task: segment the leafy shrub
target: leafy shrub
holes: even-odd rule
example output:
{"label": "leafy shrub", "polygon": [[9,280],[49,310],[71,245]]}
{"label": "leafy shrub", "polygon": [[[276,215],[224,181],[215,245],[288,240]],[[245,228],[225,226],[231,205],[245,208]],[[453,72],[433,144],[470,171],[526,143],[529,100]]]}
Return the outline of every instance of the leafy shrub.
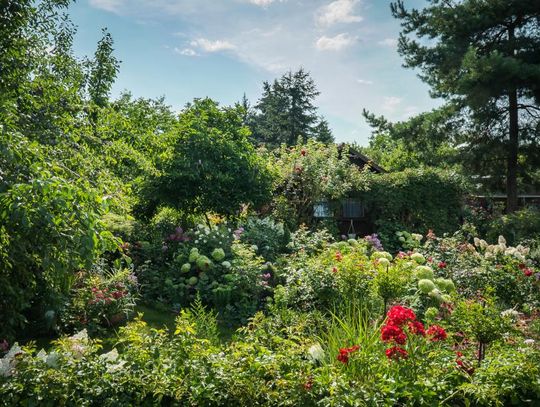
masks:
{"label": "leafy shrub", "polygon": [[263,259],[256,254],[258,247],[246,245],[237,240],[238,235],[225,225],[211,226],[198,225],[196,229],[188,233],[189,238],[182,242],[167,243],[166,250],[161,253],[161,259],[150,259],[137,265],[136,272],[141,282],[143,295],[147,300],[159,302],[176,309],[190,305],[198,295],[204,304],[219,310],[220,318],[232,321],[243,321],[255,312],[266,295],[270,294],[272,273],[264,263]]}
{"label": "leafy shrub", "polygon": [[105,250],[114,248],[116,244],[110,233],[104,231],[100,218],[104,208],[100,198],[85,184],[77,184],[45,173],[31,181],[12,185],[0,198],[0,305],[0,312],[3,316],[3,322],[0,327],[0,337],[10,336],[25,325],[28,319],[42,320],[47,312],[56,312],[71,288],[77,270],[90,267],[99,254]]}
{"label": "leafy shrub", "polygon": [[88,272],[83,271],[78,274],[72,288],[70,297],[60,316],[62,331],[67,332],[79,331],[84,329],[93,334],[102,329],[117,326],[128,318],[133,311],[138,292],[138,286],[136,276],[128,269],[114,270],[107,270],[104,265],[98,263]]}
{"label": "leafy shrub", "polygon": [[526,239],[532,239],[540,237],[540,211],[537,209],[529,208],[525,208],[510,214],[505,214],[497,218],[490,223],[486,235],[486,239],[492,241],[496,240],[501,235],[505,236],[509,244],[517,244]]}
{"label": "leafy shrub", "polygon": [[455,231],[459,229],[462,217],[462,209],[465,190],[464,182],[454,173],[428,169],[414,170],[410,169],[400,172],[372,175],[368,179],[365,192],[359,194],[367,208],[367,215],[380,236],[385,248],[396,251],[400,247],[400,243],[395,233],[399,231],[412,230],[426,233],[430,228],[438,234]]}
{"label": "leafy shrub", "polygon": [[290,237],[289,231],[284,227],[283,223],[279,223],[268,217],[263,219],[255,218],[249,218],[244,227],[241,236],[241,240],[248,244],[258,246],[258,253],[265,259],[269,261],[274,261],[278,255],[284,252],[289,241]]}

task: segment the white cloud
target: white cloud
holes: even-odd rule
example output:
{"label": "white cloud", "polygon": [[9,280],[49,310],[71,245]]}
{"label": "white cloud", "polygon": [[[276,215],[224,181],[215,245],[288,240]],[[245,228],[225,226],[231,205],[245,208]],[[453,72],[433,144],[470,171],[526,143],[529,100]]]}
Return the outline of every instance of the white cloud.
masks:
{"label": "white cloud", "polygon": [[357,83],[361,84],[362,85],[373,85],[373,81],[369,80],[361,79],[357,79]]}
{"label": "white cloud", "polygon": [[394,96],[388,96],[390,97],[385,97],[383,98],[383,102],[382,109],[388,112],[394,112],[402,102],[402,98],[401,98]]}
{"label": "white cloud", "polygon": [[[249,3],[262,7],[266,7],[275,2],[277,0],[248,0],[249,2]],[[282,1],[284,0],[280,0]]]}
{"label": "white cloud", "polygon": [[196,51],[191,48],[184,48],[182,49],[174,47],[174,52],[184,56],[197,56],[199,55]]}
{"label": "white cloud", "polygon": [[216,52],[227,50],[234,50],[236,47],[228,41],[222,40],[217,40],[213,41],[208,39],[203,38],[199,38],[190,42],[190,46],[201,49],[202,51],[211,53]]}
{"label": "white cloud", "polygon": [[329,26],[338,23],[350,23],[359,22],[364,19],[359,15],[354,14],[354,8],[359,2],[359,0],[336,0],[329,4],[320,8],[316,14],[316,20],[319,25],[324,26]]}
{"label": "white cloud", "polygon": [[93,7],[105,10],[111,12],[119,12],[119,9],[124,5],[125,1],[126,0],[89,0],[89,4]]}
{"label": "white cloud", "polygon": [[357,40],[345,33],[341,33],[333,37],[322,36],[316,41],[316,45],[317,49],[325,51],[338,51],[347,47],[353,44]]}
{"label": "white cloud", "polygon": [[394,38],[386,38],[386,39],[379,41],[378,44],[381,45],[389,47],[394,48],[397,46],[398,42],[398,40]]}

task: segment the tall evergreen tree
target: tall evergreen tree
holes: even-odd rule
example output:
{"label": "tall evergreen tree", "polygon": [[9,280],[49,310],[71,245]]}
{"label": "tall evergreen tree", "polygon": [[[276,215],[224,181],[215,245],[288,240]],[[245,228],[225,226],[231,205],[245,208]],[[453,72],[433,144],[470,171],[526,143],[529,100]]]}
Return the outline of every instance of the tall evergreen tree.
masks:
{"label": "tall evergreen tree", "polygon": [[[407,10],[401,0],[390,4],[394,16],[402,21],[403,31],[400,36],[398,50],[405,58],[405,67],[422,69],[421,78],[431,86],[433,96],[445,98],[463,109],[475,123],[478,131],[471,133],[470,145],[474,145],[483,137],[488,137],[490,143],[504,149],[506,157],[506,169],[507,211],[512,212],[517,208],[518,153],[533,139],[538,138],[537,124],[540,114],[540,2],[528,0],[430,0],[430,5],[422,10],[415,9]],[[419,38],[415,39],[408,34],[414,34]]]}
{"label": "tall evergreen tree", "polygon": [[290,71],[272,83],[264,82],[263,87],[263,94],[255,107],[257,111],[252,124],[255,139],[259,142],[274,146],[284,143],[288,145],[296,144],[299,139],[305,142],[308,138],[322,139],[326,142],[333,141],[327,122],[322,122],[317,115],[317,107],[313,104],[314,100],[319,94],[315,84],[309,73],[301,69],[295,72]]}

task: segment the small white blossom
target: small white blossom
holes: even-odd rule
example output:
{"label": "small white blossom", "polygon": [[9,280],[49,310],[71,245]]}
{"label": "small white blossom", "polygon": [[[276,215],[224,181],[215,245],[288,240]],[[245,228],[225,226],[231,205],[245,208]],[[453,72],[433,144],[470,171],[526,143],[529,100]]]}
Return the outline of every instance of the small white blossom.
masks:
{"label": "small white blossom", "polygon": [[310,347],[308,351],[310,360],[314,362],[319,362],[320,360],[321,362],[324,357],[325,353],[320,344],[315,344]]}

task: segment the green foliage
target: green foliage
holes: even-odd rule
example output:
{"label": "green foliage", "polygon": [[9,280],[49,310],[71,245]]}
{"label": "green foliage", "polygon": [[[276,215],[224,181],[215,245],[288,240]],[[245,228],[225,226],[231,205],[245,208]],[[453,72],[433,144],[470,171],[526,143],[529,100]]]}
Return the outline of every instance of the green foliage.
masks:
{"label": "green foliage", "polygon": [[498,236],[503,235],[508,240],[509,244],[517,244],[526,239],[532,239],[540,237],[540,211],[537,209],[529,208],[525,208],[510,214],[504,215],[495,219],[490,223],[486,234],[486,238],[491,241],[497,240]]}
{"label": "green foliage", "polygon": [[259,254],[265,259],[269,261],[274,261],[278,255],[285,251],[290,238],[290,232],[286,229],[282,223],[275,222],[272,218],[268,217],[263,219],[253,218],[248,219],[244,226],[244,229],[241,235],[241,241],[252,245],[256,245],[259,249]]}
{"label": "green foliage", "polygon": [[108,270],[101,260],[90,271],[78,273],[72,286],[69,299],[60,313],[60,331],[65,332],[72,332],[84,329],[93,334],[105,329],[118,326],[126,320],[133,312],[138,292],[137,279],[129,269]]}
{"label": "green foliage", "polygon": [[385,248],[395,250],[401,246],[395,232],[406,230],[413,230],[425,232],[431,229],[438,233],[453,232],[459,228],[465,191],[463,182],[455,173],[440,171],[432,169],[423,169],[369,176],[365,192],[361,196],[367,207],[367,213],[382,241]]}
{"label": "green foliage", "polygon": [[162,155],[157,164],[159,175],[148,177],[142,187],[142,198],[140,202],[140,210],[147,216],[153,214],[159,205],[166,205],[192,213],[214,212],[225,215],[238,214],[242,205],[250,204],[256,207],[269,201],[273,177],[267,162],[257,154],[249,139],[249,129],[242,125],[241,109],[237,107],[233,108],[220,108],[217,103],[209,99],[201,99],[189,104],[180,115],[179,122],[170,136],[170,148]]}
{"label": "green foliage", "polygon": [[293,145],[299,140],[305,143],[309,139],[314,139],[323,143],[333,143],[333,136],[325,119],[317,116],[317,109],[312,102],[319,94],[315,84],[308,72],[301,69],[296,72],[289,71],[271,84],[267,82],[263,82],[263,94],[255,107],[256,111],[250,115],[249,122],[253,131],[255,140],[271,147],[277,147],[282,144]]}
{"label": "green foliage", "polygon": [[[288,215],[294,214],[295,227],[303,223],[313,225],[313,207],[316,202],[323,201],[337,200],[347,196],[350,192],[364,189],[366,174],[348,159],[348,146],[326,145],[309,139],[307,143],[289,147],[283,146],[278,152],[276,167],[279,171],[279,176],[275,193],[274,206],[278,208],[284,203],[292,210],[288,211],[280,210]],[[285,218],[288,222],[292,222],[290,218]],[[284,196],[285,202],[280,201]],[[277,217],[279,213],[273,213]]]}
{"label": "green foliage", "polygon": [[471,150],[485,150],[483,155],[490,158],[502,150],[506,163],[507,210],[511,212],[517,210],[517,181],[520,164],[518,155],[531,156],[535,152],[524,147],[537,137],[539,95],[538,88],[538,76],[540,72],[540,60],[536,52],[540,44],[540,35],[537,28],[540,20],[540,9],[537,4],[520,0],[504,1],[430,1],[426,8],[406,10],[403,0],[391,3],[392,14],[400,20],[403,28],[397,50],[405,59],[405,67],[422,69],[421,78],[431,87],[432,95],[449,99],[472,123],[471,130],[463,135]]}
{"label": "green foliage", "polygon": [[26,183],[13,184],[0,198],[0,235],[5,241],[0,250],[0,281],[0,304],[4,322],[0,336],[11,336],[15,329],[24,326],[28,318],[41,319],[47,310],[57,310],[62,296],[68,294],[76,270],[90,267],[100,253],[115,246],[112,236],[103,230],[100,219],[103,208],[101,199],[91,192],[85,184],[74,184],[42,172],[40,179],[34,179]]}

